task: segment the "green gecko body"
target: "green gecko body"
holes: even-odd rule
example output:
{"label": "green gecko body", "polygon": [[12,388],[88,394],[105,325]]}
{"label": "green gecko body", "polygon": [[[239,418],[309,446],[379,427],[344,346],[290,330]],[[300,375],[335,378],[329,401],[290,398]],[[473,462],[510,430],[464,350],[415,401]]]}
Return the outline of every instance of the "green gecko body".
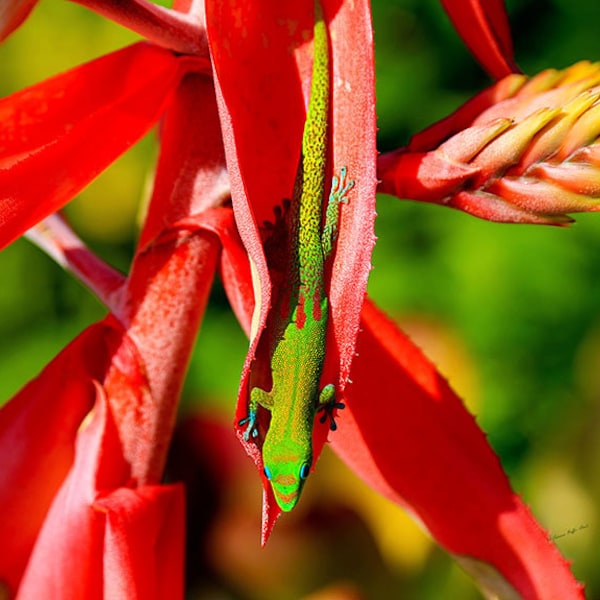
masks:
{"label": "green gecko body", "polygon": [[[258,437],[257,413],[260,406],[270,412],[270,420],[262,446],[264,474],[270,482],[278,505],[284,511],[290,511],[296,504],[313,463],[312,437],[316,412],[322,408],[330,412],[344,405],[335,401],[335,386],[329,383],[320,390],[320,382],[324,363],[329,306],[324,279],[326,261],[331,255],[337,232],[340,203],[347,201],[347,194],[355,183],[346,179],[346,169],[341,169],[340,177],[334,177],[323,223],[328,134],[330,85],[329,39],[319,0],[315,4],[314,51],[310,96],[302,143],[302,151],[291,201],[283,216],[284,233],[271,255],[280,255],[275,259],[271,257],[270,267],[275,262],[282,274],[280,291],[270,311],[266,329],[260,341],[268,357],[271,386],[269,391],[253,383],[252,374],[265,371],[260,364],[253,365],[250,383],[249,414],[239,423],[246,426],[244,436],[246,440]],[[331,417],[331,428],[335,430],[335,423]]]}

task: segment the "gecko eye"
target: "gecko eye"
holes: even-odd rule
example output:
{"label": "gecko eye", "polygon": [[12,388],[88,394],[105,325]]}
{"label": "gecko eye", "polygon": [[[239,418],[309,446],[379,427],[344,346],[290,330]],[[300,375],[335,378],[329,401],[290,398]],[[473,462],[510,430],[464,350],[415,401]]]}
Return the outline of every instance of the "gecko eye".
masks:
{"label": "gecko eye", "polygon": [[307,478],[310,472],[310,465],[309,463],[305,463],[301,466],[299,475],[301,479],[304,480]]}
{"label": "gecko eye", "polygon": [[264,467],[263,471],[266,478],[270,481],[272,478],[272,474],[268,466],[264,466]]}

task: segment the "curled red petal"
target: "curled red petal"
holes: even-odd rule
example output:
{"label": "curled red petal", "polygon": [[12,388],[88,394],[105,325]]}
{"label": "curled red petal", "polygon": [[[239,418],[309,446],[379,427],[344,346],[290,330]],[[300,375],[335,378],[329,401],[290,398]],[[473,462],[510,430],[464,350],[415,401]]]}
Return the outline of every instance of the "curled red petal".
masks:
{"label": "curled red petal", "polygon": [[107,495],[101,494],[92,507],[103,514],[105,519],[103,559],[104,598],[146,598],[159,600],[165,598],[180,598],[184,596],[184,583],[185,491],[181,484],[146,486],[135,489],[120,488]]}
{"label": "curled red petal", "polygon": [[120,337],[120,333],[104,322],[89,328],[64,349],[47,367],[0,410],[0,510],[3,516],[0,520],[0,536],[5,542],[5,551],[0,553],[0,577],[11,589],[15,589],[25,567],[29,554],[53,497],[71,468],[77,431],[83,419],[93,406],[95,395],[94,381],[102,379],[109,363],[109,358]]}
{"label": "curled red petal", "polygon": [[[367,281],[371,268],[371,255],[375,243],[374,226],[377,177],[376,170],[376,136],[374,47],[370,5],[369,1],[362,0],[354,2],[329,2],[324,5],[326,15],[331,15],[330,33],[333,71],[332,77],[333,87],[333,152],[333,164],[336,170],[346,165],[350,177],[355,183],[347,205],[343,207],[329,292],[332,326],[329,332],[324,377],[329,381],[338,380],[340,392],[344,389],[349,376],[360,319],[360,311],[366,291]],[[339,5],[338,12],[332,11]]]}
{"label": "curled red petal", "polygon": [[183,218],[198,217],[197,222],[200,226],[202,213],[228,203],[230,198],[229,178],[227,172],[221,131],[213,83],[208,77],[197,74],[189,74],[180,84],[173,99],[165,113],[161,126],[161,150],[153,185],[152,196],[140,239],[138,253]]}
{"label": "curled red petal", "polygon": [[21,597],[61,596],[67,588],[71,597],[92,598],[118,597],[160,598],[174,594],[179,597],[183,591],[182,563],[183,553],[183,489],[179,486],[129,488],[129,469],[123,457],[116,427],[102,388],[98,386],[95,405],[91,418],[78,434],[75,461],[69,474],[55,498],[35,545],[19,590]]}
{"label": "curled red petal", "polygon": [[231,207],[222,207],[220,208],[208,209],[199,214],[192,215],[173,224],[173,230],[182,229],[193,231],[203,230],[213,232],[218,238],[222,247],[220,270],[221,279],[230,304],[246,334],[250,336],[252,315],[254,308],[254,295],[248,255],[240,239]]}
{"label": "curled red petal", "polygon": [[[229,200],[229,189],[214,94],[210,80],[191,72],[181,82],[165,113],[161,130],[161,152],[156,170],[155,183],[143,232],[125,289],[119,317],[126,325],[131,348],[126,353],[133,368],[121,377],[115,372],[115,384],[125,387],[109,399],[119,416],[118,421],[125,453],[139,482],[154,484],[161,478],[186,370],[221,255],[221,245],[215,232],[220,218],[231,222],[231,208],[221,207]],[[129,375],[145,377],[139,386],[128,383]]]}
{"label": "curled red petal", "polygon": [[583,598],[582,587],[575,581],[566,562],[519,498],[512,490],[497,458],[475,421],[445,381],[417,348],[383,315],[368,302],[363,309],[362,330],[357,346],[357,355],[351,375],[353,383],[346,388],[347,407],[339,415],[339,430],[330,438],[333,448],[369,485],[392,500],[408,507],[426,526],[439,543],[452,553],[491,565],[526,600]]}
{"label": "curled red petal", "polygon": [[461,37],[472,53],[491,76],[498,79],[518,70],[515,64],[509,24],[503,0],[441,0],[444,7]]}
{"label": "curled red petal", "polygon": [[155,123],[174,89],[180,74],[180,60],[170,52],[148,44],[140,43],[110,54],[0,100],[0,250],[36,223],[62,206],[145,133]]}

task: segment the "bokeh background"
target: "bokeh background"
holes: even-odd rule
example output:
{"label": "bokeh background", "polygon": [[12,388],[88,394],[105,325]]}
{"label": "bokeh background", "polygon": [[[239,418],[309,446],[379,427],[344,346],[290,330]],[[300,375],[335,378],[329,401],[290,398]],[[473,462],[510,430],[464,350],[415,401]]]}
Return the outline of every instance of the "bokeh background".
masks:
{"label": "bokeh background", "polygon": [[[588,598],[600,598],[600,215],[581,215],[570,229],[494,225],[450,210],[381,196],[378,200],[377,243],[369,292],[429,354],[475,414],[515,485],[572,563],[576,576],[587,584]],[[266,550],[259,550],[260,485],[252,466],[231,434],[234,400],[247,343],[217,282],[191,364],[169,469],[169,478],[186,480],[189,491],[188,577],[190,598],[258,599],[481,598],[471,580],[403,513],[360,483],[330,452],[325,453],[296,511],[279,522]],[[380,151],[405,145],[410,135],[450,112],[491,82],[466,51],[436,0],[374,0]],[[8,399],[84,327],[105,315],[103,307],[81,286],[26,241],[20,240],[0,254],[0,403]],[[136,36],[73,3],[42,0],[28,22],[0,48],[0,95],[5,96],[39,80],[134,41]],[[135,246],[139,207],[157,151],[152,133],[94,182],[65,211],[89,246],[125,272]],[[587,0],[514,0],[508,3],[518,63],[527,74],[598,57],[600,4]]]}

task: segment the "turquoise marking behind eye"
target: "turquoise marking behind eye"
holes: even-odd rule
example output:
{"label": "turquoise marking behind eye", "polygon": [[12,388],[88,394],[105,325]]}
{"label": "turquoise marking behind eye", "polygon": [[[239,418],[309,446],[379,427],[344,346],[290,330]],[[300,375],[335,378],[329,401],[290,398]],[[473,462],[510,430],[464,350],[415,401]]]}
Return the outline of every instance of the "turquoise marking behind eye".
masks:
{"label": "turquoise marking behind eye", "polygon": [[307,478],[310,472],[310,464],[308,463],[304,463],[301,468],[299,474],[301,479],[303,479],[303,480]]}
{"label": "turquoise marking behind eye", "polygon": [[272,474],[268,466],[264,466],[264,467],[263,471],[266,478],[270,481],[272,478]]}

